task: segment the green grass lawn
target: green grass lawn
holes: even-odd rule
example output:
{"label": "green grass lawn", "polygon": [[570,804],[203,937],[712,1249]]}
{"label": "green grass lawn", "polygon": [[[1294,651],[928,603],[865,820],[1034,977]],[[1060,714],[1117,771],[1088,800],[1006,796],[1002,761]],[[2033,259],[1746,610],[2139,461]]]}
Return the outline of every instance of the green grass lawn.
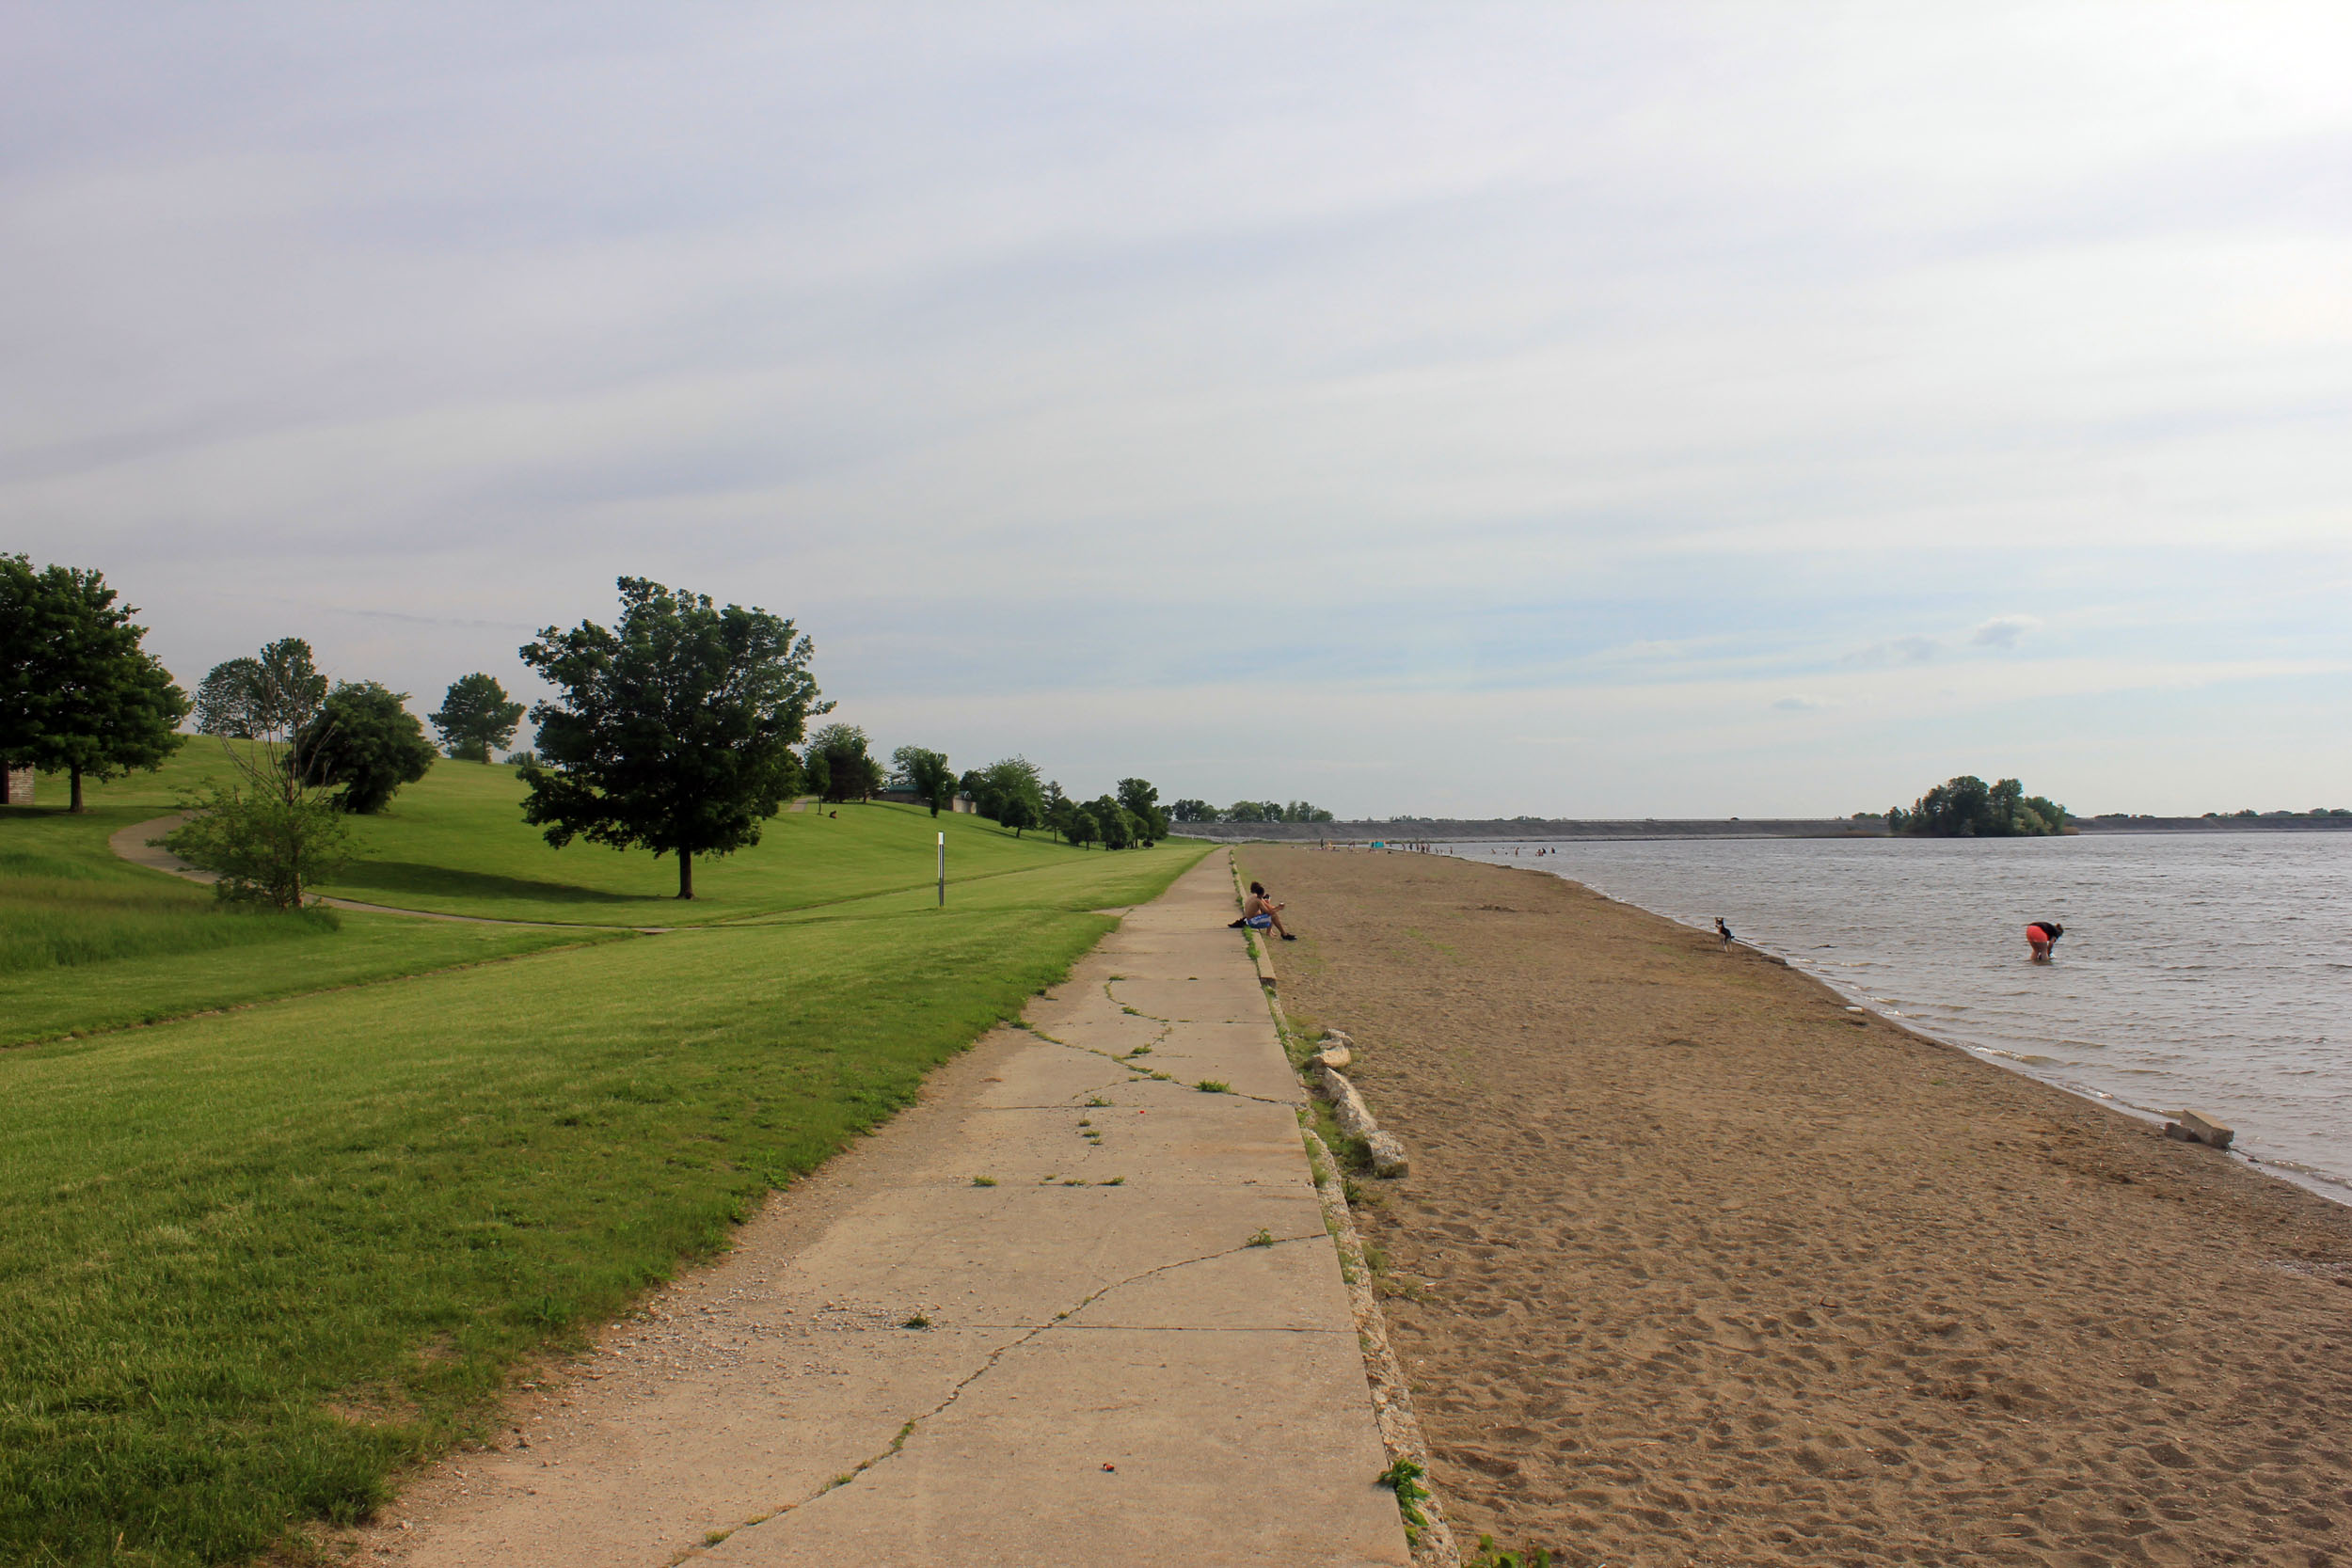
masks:
{"label": "green grass lawn", "polygon": [[[0,972],[0,1011],[45,994],[53,1024],[71,1014],[73,984],[88,993],[77,1028],[162,998],[236,1010],[0,1051],[0,1561],[181,1565],[249,1560],[311,1521],[355,1519],[382,1499],[395,1472],[482,1422],[515,1360],[611,1314],[681,1262],[724,1245],[732,1221],[909,1100],[923,1074],[1051,983],[1111,925],[1093,911],[1148,900],[1202,852],[1196,844],[1112,855],[1012,839],[986,824],[943,818],[959,875],[945,911],[931,906],[929,816],[892,808],[844,808],[839,820],[782,818],[760,850],[696,870],[712,898],[686,908],[736,922],[580,946],[591,935],[349,915],[343,927],[171,946],[170,922],[229,921],[201,891],[91,857],[111,829],[170,808],[172,780],[96,788],[82,820],[40,809],[0,816],[1,902],[71,907],[75,884],[153,928],[120,954]],[[576,847],[559,855],[496,820],[505,773],[445,763],[369,832],[373,866],[403,865],[421,895],[493,914],[623,901],[637,925],[670,878],[669,863]],[[464,948],[462,941],[569,943],[537,952]],[[382,872],[359,871],[348,890],[383,896]],[[482,830],[479,869],[468,862],[469,819]],[[525,884],[509,898],[472,876]]]}
{"label": "green grass lawn", "polygon": [[936,834],[947,834],[950,882],[1036,868],[1070,858],[1120,858],[1066,847],[1035,832],[1019,838],[985,819],[946,813],[934,819],[925,808],[877,803],[783,812],[764,825],[761,843],[725,857],[697,858],[694,901],[677,901],[675,861],[576,842],[558,851],[520,817],[524,789],[509,768],[444,760],[419,784],[403,788],[384,815],[359,819],[355,862],[326,892],[354,900],[453,913],[596,925],[681,925],[737,919],[936,884]]}
{"label": "green grass lawn", "polygon": [[0,806],[0,1047],[95,1029],[108,1029],[320,990],[395,977],[617,934],[471,926],[353,912],[342,916],[341,931],[300,916],[232,911],[220,906],[209,888],[121,862],[106,845],[113,832],[171,811],[182,792],[226,769],[215,747],[198,741],[163,776],[148,775],[87,790],[91,809],[78,816],[63,812],[64,789],[40,792],[58,806]]}

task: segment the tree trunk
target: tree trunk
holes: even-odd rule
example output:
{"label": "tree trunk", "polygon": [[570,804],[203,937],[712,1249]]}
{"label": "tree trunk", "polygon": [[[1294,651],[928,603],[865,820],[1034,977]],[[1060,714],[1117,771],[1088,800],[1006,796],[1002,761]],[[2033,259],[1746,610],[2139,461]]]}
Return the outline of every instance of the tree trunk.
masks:
{"label": "tree trunk", "polygon": [[692,887],[691,858],[691,853],[681,851],[678,855],[679,878],[679,891],[677,895],[678,899],[690,900],[694,897]]}
{"label": "tree trunk", "polygon": [[70,768],[70,811],[76,814],[85,812],[82,774],[81,769],[77,766]]}

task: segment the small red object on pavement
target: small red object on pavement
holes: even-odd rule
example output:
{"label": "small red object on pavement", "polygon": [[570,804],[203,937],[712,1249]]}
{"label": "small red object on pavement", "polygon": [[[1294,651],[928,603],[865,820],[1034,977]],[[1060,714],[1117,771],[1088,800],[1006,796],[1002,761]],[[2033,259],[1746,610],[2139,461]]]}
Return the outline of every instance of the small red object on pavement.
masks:
{"label": "small red object on pavement", "polygon": [[1115,1472],[1117,1467],[1114,1464],[1107,1462],[1102,1465],[1102,1469],[1106,1472]]}

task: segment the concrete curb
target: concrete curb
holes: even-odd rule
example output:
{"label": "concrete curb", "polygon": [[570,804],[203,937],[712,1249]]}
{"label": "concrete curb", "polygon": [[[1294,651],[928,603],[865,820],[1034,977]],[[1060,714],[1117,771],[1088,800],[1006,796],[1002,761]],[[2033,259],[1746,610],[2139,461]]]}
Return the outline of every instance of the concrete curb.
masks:
{"label": "concrete curb", "polygon": [[1327,1057],[1337,1053],[1344,1060],[1351,1041],[1328,1032],[1324,1038],[1343,1041],[1337,1052],[1327,1051],[1313,1060],[1313,1069],[1324,1094],[1333,1103],[1335,1119],[1345,1135],[1362,1140],[1368,1147],[1375,1176],[1384,1179],[1398,1179],[1409,1174],[1409,1161],[1402,1142],[1392,1133],[1382,1131],[1354,1086]]}
{"label": "concrete curb", "polygon": [[1327,1227],[1330,1229],[1341,1259],[1343,1277],[1359,1327],[1359,1347],[1382,1439],[1392,1460],[1409,1459],[1420,1467],[1426,1495],[1419,1504],[1425,1523],[1406,1534],[1417,1568],[1462,1568],[1463,1557],[1452,1531],[1442,1497],[1430,1472],[1430,1456],[1412,1404],[1410,1390],[1388,1337],[1385,1321],[1338,1173],[1338,1163],[1316,1132],[1302,1120],[1302,1133],[1308,1148]]}
{"label": "concrete curb", "polygon": [[[1416,1568],[1462,1568],[1462,1555],[1430,1469],[1430,1455],[1412,1403],[1410,1389],[1391,1344],[1385,1320],[1341,1180],[1339,1163],[1314,1129],[1305,1108],[1299,1110],[1300,1126],[1325,1221],[1339,1253],[1343,1278],[1359,1331],[1359,1349],[1381,1437],[1392,1462],[1407,1459],[1420,1468],[1426,1496],[1418,1503],[1424,1523],[1406,1531]],[[1286,1042],[1291,1034],[1265,944],[1246,932],[1265,999],[1279,1037]],[[1391,1134],[1380,1132],[1353,1086],[1331,1067],[1318,1060],[1315,1066],[1327,1087],[1335,1080],[1370,1134],[1349,1132],[1349,1135],[1384,1138],[1396,1150],[1398,1176],[1406,1170],[1402,1148]],[[1237,861],[1229,847],[1228,856],[1238,905],[1243,889]],[[1340,1110],[1343,1129],[1348,1128],[1347,1111]]]}

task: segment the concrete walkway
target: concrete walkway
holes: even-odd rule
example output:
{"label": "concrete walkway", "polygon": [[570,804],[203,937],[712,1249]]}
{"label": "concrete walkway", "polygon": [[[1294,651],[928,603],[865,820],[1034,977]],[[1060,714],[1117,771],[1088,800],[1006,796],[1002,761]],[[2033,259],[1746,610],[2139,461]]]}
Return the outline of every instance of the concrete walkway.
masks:
{"label": "concrete walkway", "polygon": [[514,1406],[497,1451],[455,1456],[412,1487],[361,1544],[418,1568],[485,1565],[826,1564],[1033,1568],[1060,1564],[1408,1564],[1393,1495],[1374,1483],[1386,1463],[1334,1244],[1324,1228],[1294,1111],[1303,1101],[1237,932],[1228,856],[1216,852],[1124,923],[1015,1029],[999,1030],[933,1076],[920,1104],[765,1209],[725,1261],[664,1292],[580,1362]]}

